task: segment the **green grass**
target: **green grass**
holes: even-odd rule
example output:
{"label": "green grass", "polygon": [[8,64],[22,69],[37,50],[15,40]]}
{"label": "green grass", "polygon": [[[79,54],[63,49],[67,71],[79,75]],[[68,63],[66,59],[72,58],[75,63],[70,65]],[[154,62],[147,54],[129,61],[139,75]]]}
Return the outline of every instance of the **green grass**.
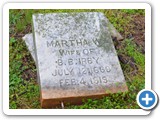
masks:
{"label": "green grass", "polygon": [[26,48],[25,44],[22,40],[18,41],[13,38],[10,38],[9,47],[9,84],[9,91],[10,97],[9,95],[10,102],[9,107],[13,109],[18,108],[39,108],[39,87],[35,82],[35,80],[30,79],[29,81],[23,80],[22,75],[22,74],[26,69],[30,69],[35,70],[35,68],[33,65],[33,61],[29,61],[31,62],[27,63],[33,66],[23,66],[22,58],[23,60],[23,58],[28,56],[29,54],[27,49]]}
{"label": "green grass", "polygon": [[144,68],[145,66],[145,62],[144,64],[145,59],[144,55],[137,50],[135,49],[137,49],[135,44],[132,43],[131,40],[127,40],[125,41],[126,43],[126,53],[127,55],[132,57],[133,56],[135,60],[135,62],[139,65]]}
{"label": "green grass", "polygon": [[[64,12],[101,12],[105,14],[105,15],[116,28],[120,32],[125,36],[130,32],[128,26],[133,19],[131,15],[140,15],[144,16],[144,10],[134,10],[130,9],[122,10],[85,10],[80,10],[10,10],[9,13],[10,32],[9,51],[9,90],[10,95],[9,96],[9,107],[12,109],[18,109],[22,108],[29,109],[40,108],[40,96],[39,87],[35,80],[36,78],[31,76],[36,73],[36,68],[33,60],[30,55],[24,42],[20,37],[16,37],[16,35],[26,34],[26,28],[31,25],[32,13],[50,13],[57,12],[55,13]],[[128,64],[121,63],[122,68],[126,79],[128,88],[128,92],[121,93],[111,94],[101,99],[96,100],[90,99],[83,101],[83,104],[79,106],[77,105],[69,105],[65,108],[85,109],[87,108],[92,109],[96,108],[105,109],[134,109],[139,108],[136,102],[136,96],[139,91],[144,88],[145,82],[145,55],[140,52],[140,48],[135,44],[133,40],[129,39],[124,39],[121,44],[125,47],[122,49],[118,49],[117,52],[119,54],[123,54],[134,59],[136,65],[137,65],[138,69],[135,75],[130,74],[135,70]],[[28,78],[28,73],[25,71],[29,71],[31,77]],[[131,23],[131,28],[134,27]],[[27,63],[26,61],[27,58]]]}
{"label": "green grass", "polygon": [[134,14],[145,15],[145,13],[143,9],[122,9],[121,11],[128,14]]}

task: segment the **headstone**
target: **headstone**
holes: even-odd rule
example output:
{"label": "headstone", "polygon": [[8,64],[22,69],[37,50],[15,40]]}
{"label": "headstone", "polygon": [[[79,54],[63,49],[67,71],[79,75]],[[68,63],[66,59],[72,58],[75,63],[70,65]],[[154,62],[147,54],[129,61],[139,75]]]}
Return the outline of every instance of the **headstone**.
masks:
{"label": "headstone", "polygon": [[33,14],[33,31],[35,50],[37,68],[38,72],[39,82],[41,90],[41,106],[44,108],[48,108],[59,105],[63,102],[64,104],[68,103],[75,104],[81,103],[82,99],[89,98],[98,98],[106,95],[110,93],[114,93],[127,91],[127,87],[123,73],[112,41],[111,34],[109,26],[109,21],[102,13],[90,12],[88,13],[63,13],[41,14]]}

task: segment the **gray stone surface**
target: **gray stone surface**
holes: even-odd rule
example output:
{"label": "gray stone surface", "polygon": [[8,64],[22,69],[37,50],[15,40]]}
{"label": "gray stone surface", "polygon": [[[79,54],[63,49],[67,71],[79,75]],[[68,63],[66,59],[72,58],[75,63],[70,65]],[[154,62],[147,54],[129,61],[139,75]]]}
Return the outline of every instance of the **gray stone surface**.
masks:
{"label": "gray stone surface", "polygon": [[[22,38],[25,42],[34,60],[35,61],[36,61],[35,54],[34,46],[33,35],[34,34],[30,33],[28,34],[27,34]],[[120,34],[115,28],[108,20],[107,18],[108,23],[107,26],[110,33],[112,37],[117,39],[118,40],[122,40],[123,38]]]}
{"label": "gray stone surface", "polygon": [[[102,13],[68,13],[46,14],[37,14],[33,15],[33,26],[34,42],[36,50],[36,60],[38,70],[41,89],[41,99],[53,99],[62,98],[81,97],[98,95],[102,95],[122,91],[122,92],[127,90],[127,88],[123,73],[112,41],[110,29],[111,28],[107,26],[110,24],[108,20]],[[31,52],[33,57],[34,52]],[[32,39],[32,37],[29,38]]]}
{"label": "gray stone surface", "polygon": [[[22,38],[25,42],[35,62],[35,59],[36,61],[35,56],[34,43],[33,39],[33,35],[34,34],[31,33],[27,34]],[[122,40],[123,38],[120,34],[115,28],[108,20],[107,17],[106,19],[108,22],[109,23],[105,26],[107,26],[110,33],[112,37],[117,39],[118,40]]]}
{"label": "gray stone surface", "polygon": [[30,52],[32,56],[32,57],[36,63],[35,50],[35,48],[33,38],[33,34],[31,33],[29,34],[27,34],[22,38],[25,42],[28,48],[28,49]]}

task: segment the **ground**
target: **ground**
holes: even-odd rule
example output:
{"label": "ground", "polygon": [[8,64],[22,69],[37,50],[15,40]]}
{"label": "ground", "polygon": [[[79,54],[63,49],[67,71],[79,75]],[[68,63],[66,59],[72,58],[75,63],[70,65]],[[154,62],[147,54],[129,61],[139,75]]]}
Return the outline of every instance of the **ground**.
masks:
{"label": "ground", "polygon": [[132,9],[125,9],[117,10],[119,9],[111,10],[89,10],[10,10],[9,13],[9,33],[10,37],[9,46],[9,105],[10,109],[35,109],[40,108],[40,96],[39,87],[36,81],[37,76],[36,73],[36,67],[34,62],[22,38],[26,34],[32,32],[31,24],[32,14],[34,13],[69,12],[101,12],[105,14],[105,15],[119,32],[120,32],[124,39],[120,41],[113,37],[114,44],[121,64],[122,68],[127,84],[129,91],[122,93],[111,94],[101,99],[95,100],[90,99],[83,101],[83,105],[68,105],[64,108],[71,108],[92,109],[96,108],[105,109],[135,109],[140,108],[136,102],[136,96],[139,91],[144,88],[145,84],[145,24],[145,11],[141,9],[142,10]]}

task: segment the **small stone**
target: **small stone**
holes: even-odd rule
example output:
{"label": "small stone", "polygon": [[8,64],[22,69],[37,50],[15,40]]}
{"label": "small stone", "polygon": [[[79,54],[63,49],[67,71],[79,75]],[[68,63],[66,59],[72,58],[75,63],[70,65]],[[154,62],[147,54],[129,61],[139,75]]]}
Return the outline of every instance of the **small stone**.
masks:
{"label": "small stone", "polygon": [[27,34],[22,38],[25,42],[27,46],[29,51],[30,51],[31,55],[34,60],[35,61],[36,61],[35,50],[33,38],[33,34],[31,33],[29,34]]}

